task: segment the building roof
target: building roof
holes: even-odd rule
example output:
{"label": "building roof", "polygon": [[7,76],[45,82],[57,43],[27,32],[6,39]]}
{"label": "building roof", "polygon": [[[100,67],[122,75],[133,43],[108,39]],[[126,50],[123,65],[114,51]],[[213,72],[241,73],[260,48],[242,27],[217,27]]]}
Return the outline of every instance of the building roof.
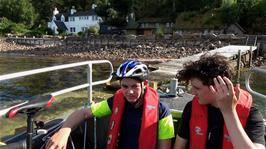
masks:
{"label": "building roof", "polygon": [[73,14],[68,13],[70,17],[71,16],[93,16],[97,15],[94,9],[90,9],[89,11],[81,12],[83,11],[76,12]]}
{"label": "building roof", "polygon": [[65,24],[63,23],[65,22],[58,21],[54,21],[58,28],[63,30],[64,31],[68,30]]}
{"label": "building roof", "polygon": [[65,18],[65,21],[69,21],[68,20],[69,13],[59,13],[55,15],[56,19],[57,20],[61,20],[61,19],[62,14]]}
{"label": "building roof", "polygon": [[124,28],[125,29],[136,29],[140,26],[139,25],[136,21],[132,20],[130,20]]}
{"label": "building roof", "polygon": [[56,19],[57,20],[61,20],[61,16],[64,15],[65,19],[66,23],[67,22],[69,17],[71,16],[75,16],[73,17],[78,16],[93,16],[97,15],[94,9],[92,9],[88,11],[85,11],[81,12],[83,11],[77,12],[73,13],[75,14],[70,14],[70,12],[66,13],[59,13],[55,15]]}
{"label": "building roof", "polygon": [[174,22],[169,18],[142,18],[137,21],[139,23],[161,23]]}
{"label": "building roof", "polygon": [[231,25],[235,25],[238,29],[244,33],[245,32],[246,32],[238,23],[234,23],[230,25],[229,24],[229,28]]}

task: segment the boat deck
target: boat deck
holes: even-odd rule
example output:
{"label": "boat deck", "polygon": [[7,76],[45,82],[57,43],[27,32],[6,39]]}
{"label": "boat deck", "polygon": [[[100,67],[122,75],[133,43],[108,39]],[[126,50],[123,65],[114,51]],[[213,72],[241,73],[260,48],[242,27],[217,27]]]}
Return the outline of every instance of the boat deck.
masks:
{"label": "boat deck", "polygon": [[160,100],[167,104],[169,107],[171,109],[183,111],[184,108],[187,102],[191,101],[193,97],[193,95],[186,93],[184,93],[175,97],[164,97],[162,98],[161,96]]}

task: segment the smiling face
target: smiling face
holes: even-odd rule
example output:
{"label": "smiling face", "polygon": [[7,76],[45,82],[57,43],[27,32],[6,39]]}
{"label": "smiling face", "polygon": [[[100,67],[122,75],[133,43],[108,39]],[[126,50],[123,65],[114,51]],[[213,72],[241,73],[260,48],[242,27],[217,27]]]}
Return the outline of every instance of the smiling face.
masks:
{"label": "smiling face", "polygon": [[131,78],[123,78],[121,81],[121,86],[122,92],[127,101],[131,103],[135,103],[140,98],[142,90],[141,83],[141,82]]}
{"label": "smiling face", "polygon": [[192,94],[198,97],[199,99],[199,103],[202,104],[208,104],[215,105],[215,101],[212,93],[209,87],[209,86],[203,84],[202,81],[196,78],[191,78],[190,81],[192,88]]}

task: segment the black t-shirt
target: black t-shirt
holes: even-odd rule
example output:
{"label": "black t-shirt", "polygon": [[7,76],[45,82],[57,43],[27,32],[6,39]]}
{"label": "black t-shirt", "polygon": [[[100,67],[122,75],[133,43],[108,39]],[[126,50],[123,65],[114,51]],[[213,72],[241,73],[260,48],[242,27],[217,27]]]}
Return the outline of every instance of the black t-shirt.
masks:
{"label": "black t-shirt", "polygon": [[[121,125],[119,139],[119,146],[118,144],[119,149],[137,149],[138,147],[138,140],[140,132],[141,124],[141,119],[143,110],[143,106],[138,107],[140,108],[135,108],[134,105],[133,105],[126,101],[125,104]],[[160,101],[159,104],[159,120],[163,119],[164,118],[169,115],[170,115],[170,111],[167,105],[164,103]],[[110,108],[113,106],[113,98],[109,98],[107,101]]]}
{"label": "black t-shirt", "polygon": [[[222,148],[223,134],[223,128],[224,122],[222,114],[220,110],[219,109],[212,106],[208,105],[208,134],[207,138],[206,149],[220,149]],[[264,135],[265,130],[264,129],[264,125],[263,118],[261,114],[255,107],[251,107],[249,115],[247,121],[246,126],[244,129],[247,134],[253,143],[265,144]],[[178,131],[178,135],[184,139],[190,140],[189,139],[189,124],[191,115],[192,101],[191,101],[189,102],[188,102],[184,109],[181,121],[180,120]]]}

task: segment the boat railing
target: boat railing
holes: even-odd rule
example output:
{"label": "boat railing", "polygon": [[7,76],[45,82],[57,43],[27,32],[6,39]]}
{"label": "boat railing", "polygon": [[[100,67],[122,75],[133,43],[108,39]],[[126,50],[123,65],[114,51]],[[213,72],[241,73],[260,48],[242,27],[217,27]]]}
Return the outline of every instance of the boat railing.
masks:
{"label": "boat railing", "polygon": [[[54,66],[44,68],[36,69],[25,71],[14,73],[2,75],[0,75],[0,82],[5,80],[9,80],[22,77],[29,76],[36,74],[44,73],[47,72],[56,71],[64,69],[78,67],[83,66],[87,66],[87,83],[75,86],[57,91],[50,93],[50,95],[54,97],[62,94],[74,91],[85,88],[88,88],[88,99],[89,100],[84,103],[84,107],[89,107],[92,102],[92,86],[102,84],[109,82],[112,78],[113,68],[113,66],[111,62],[107,60],[94,60],[90,61],[78,62],[76,63],[66,64]],[[109,64],[110,68],[110,73],[108,77],[108,78],[101,80],[92,82],[92,66],[96,64]],[[7,112],[13,108],[15,107],[13,105],[13,107],[1,110],[0,111],[0,117],[4,116]],[[96,137],[96,131],[94,131],[94,148],[98,148],[96,146],[97,142]],[[85,132],[84,134],[84,141],[83,148],[87,148],[85,146],[86,134]],[[19,106],[29,103],[26,101],[15,106]],[[85,125],[85,130],[84,130],[86,133],[87,129],[87,125]],[[96,118],[94,118],[94,123],[96,123]],[[94,125],[94,130],[96,130],[96,125]]]}
{"label": "boat railing", "polygon": [[[86,65],[88,66],[87,73],[87,83],[75,86],[57,91],[56,91],[50,94],[54,97],[68,92],[74,91],[88,87],[90,87],[88,89],[89,95],[88,93],[89,98],[89,102],[87,103],[91,103],[92,101],[92,86],[106,83],[110,81],[112,77],[111,75],[113,71],[113,67],[111,62],[107,60],[94,60],[92,61],[87,61],[61,65],[48,67],[44,68],[36,69],[14,73],[2,75],[0,75],[0,82],[6,80],[14,79],[16,78],[28,76],[36,74],[54,71],[70,68],[72,68]],[[105,64],[109,64],[110,68],[110,74],[107,79],[97,81],[93,82],[92,79],[92,65],[95,64]],[[3,116],[3,114],[6,114],[0,112],[0,116]]]}
{"label": "boat railing", "polygon": [[246,88],[249,92],[255,96],[266,100],[266,95],[263,94],[258,92],[251,89],[250,84],[250,78],[253,72],[254,73],[259,73],[266,74],[266,69],[261,68],[257,67],[251,67],[249,71],[248,72],[248,73],[245,78],[245,84]]}

